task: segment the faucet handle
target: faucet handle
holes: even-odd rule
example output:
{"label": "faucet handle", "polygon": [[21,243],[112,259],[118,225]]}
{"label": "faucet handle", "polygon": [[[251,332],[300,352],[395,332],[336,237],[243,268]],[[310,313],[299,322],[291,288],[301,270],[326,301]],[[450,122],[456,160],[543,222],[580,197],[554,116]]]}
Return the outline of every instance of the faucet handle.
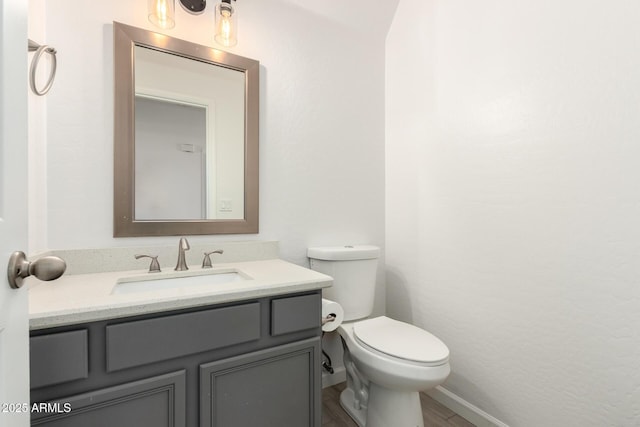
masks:
{"label": "faucet handle", "polygon": [[158,255],[154,256],[141,254],[138,254],[134,255],[136,259],[145,258],[150,258],[151,260],[150,266],[149,269],[149,273],[156,272],[161,272],[161,269],[158,260]]}
{"label": "faucet handle", "polygon": [[210,255],[215,253],[218,254],[223,254],[224,250],[214,250],[216,251],[206,252],[204,253],[204,257],[202,265],[202,268],[211,268],[212,266],[212,262],[210,256]]}

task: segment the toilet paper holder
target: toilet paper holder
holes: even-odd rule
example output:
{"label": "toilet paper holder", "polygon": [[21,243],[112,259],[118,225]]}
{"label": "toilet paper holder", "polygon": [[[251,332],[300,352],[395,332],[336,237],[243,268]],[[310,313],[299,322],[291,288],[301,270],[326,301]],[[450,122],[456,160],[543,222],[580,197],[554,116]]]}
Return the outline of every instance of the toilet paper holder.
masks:
{"label": "toilet paper holder", "polygon": [[331,313],[321,319],[321,324],[324,325],[327,323],[335,321],[336,317],[337,317],[335,314]]}

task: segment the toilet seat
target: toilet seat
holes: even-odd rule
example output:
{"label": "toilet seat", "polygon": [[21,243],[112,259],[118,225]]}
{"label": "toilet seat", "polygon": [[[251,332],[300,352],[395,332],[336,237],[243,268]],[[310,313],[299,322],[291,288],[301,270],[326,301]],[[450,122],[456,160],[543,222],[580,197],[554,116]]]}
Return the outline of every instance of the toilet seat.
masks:
{"label": "toilet seat", "polygon": [[419,363],[426,366],[438,366],[447,362],[449,357],[449,350],[441,340],[428,332],[418,327],[383,316],[375,318],[359,321],[353,324],[353,332],[356,339],[362,344],[372,349],[393,357]]}

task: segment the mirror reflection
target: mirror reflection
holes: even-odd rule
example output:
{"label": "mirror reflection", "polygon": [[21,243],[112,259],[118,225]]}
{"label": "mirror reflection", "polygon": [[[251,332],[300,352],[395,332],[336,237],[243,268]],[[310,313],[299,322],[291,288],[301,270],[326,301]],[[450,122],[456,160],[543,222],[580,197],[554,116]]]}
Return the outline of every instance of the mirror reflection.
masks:
{"label": "mirror reflection", "polygon": [[239,219],[244,217],[244,94],[245,77],[243,72],[189,59],[136,45],[135,51],[135,220],[209,219],[226,218]]}

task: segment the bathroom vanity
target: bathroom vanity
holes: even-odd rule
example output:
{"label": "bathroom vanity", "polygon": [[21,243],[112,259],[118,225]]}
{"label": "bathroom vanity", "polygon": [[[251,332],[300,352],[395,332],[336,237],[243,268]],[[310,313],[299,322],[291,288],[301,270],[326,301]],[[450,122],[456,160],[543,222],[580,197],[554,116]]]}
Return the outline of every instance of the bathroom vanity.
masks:
{"label": "bathroom vanity", "polygon": [[[250,279],[225,285],[203,286],[121,294],[113,294],[114,278],[123,276],[122,272],[70,276],[58,283],[40,284],[29,291],[32,304],[31,334],[31,404],[47,403],[42,412],[32,412],[32,425],[57,426],[220,426],[275,426],[282,427],[321,426],[320,324],[321,310],[321,288],[332,285],[330,277],[275,259],[222,265],[221,271],[237,270]],[[69,297],[74,291],[86,294],[79,298]],[[96,282],[82,285],[84,279]]]}

